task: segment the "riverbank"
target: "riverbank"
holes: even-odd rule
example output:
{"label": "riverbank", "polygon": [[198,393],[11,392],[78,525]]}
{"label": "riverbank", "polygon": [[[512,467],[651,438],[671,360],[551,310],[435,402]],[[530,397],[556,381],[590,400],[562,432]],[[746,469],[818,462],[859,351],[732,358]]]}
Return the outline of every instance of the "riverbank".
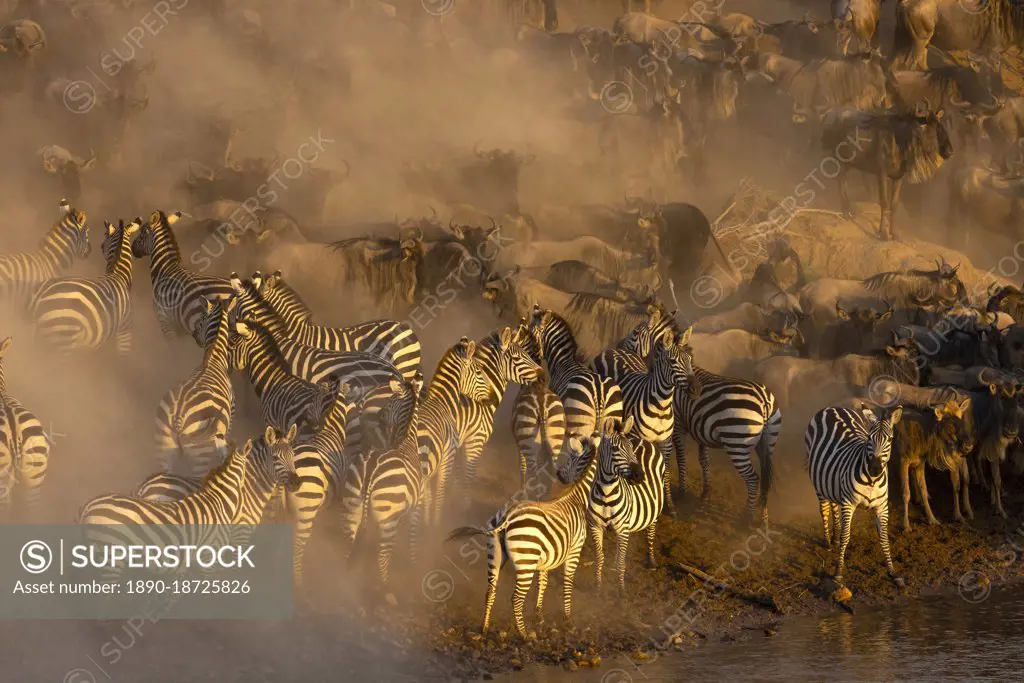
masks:
{"label": "riverbank", "polygon": [[[667,650],[687,650],[707,643],[771,637],[780,623],[792,616],[821,616],[894,604],[903,600],[959,591],[966,601],[984,601],[992,587],[1024,578],[1024,557],[1018,559],[1007,542],[1016,536],[1024,501],[1008,481],[1004,502],[1011,519],[998,518],[978,486],[973,490],[976,519],[967,526],[952,522],[951,488],[944,474],[928,472],[933,511],[944,524],[929,528],[916,506],[911,508],[912,531],[903,532],[898,498],[890,503],[890,529],[894,562],[906,585],[900,589],[887,577],[872,512],[857,512],[844,580],[853,595],[842,606],[833,600],[835,552],[824,549],[816,502],[801,461],[782,441],[767,523],[747,529],[736,528],[745,490],[725,457],[713,457],[710,498],[700,500],[699,467],[692,453],[687,496],[678,506],[677,519],[661,518],[657,527],[657,568],[645,568],[643,536],[631,538],[624,596],[617,596],[613,536],[606,536],[605,586],[596,591],[593,545],[585,545],[573,595],[574,632],[563,626],[561,569],[551,573],[544,609],[546,624],[537,624],[534,586],[528,595],[525,614],[529,637],[524,642],[515,632],[510,603],[515,574],[509,566],[502,571],[489,634],[480,635],[486,585],[486,539],[444,545],[443,553],[414,573],[403,568],[405,557],[400,542],[395,565],[397,608],[384,604],[369,610],[373,633],[406,652],[429,650],[429,669],[454,680],[485,678],[536,663],[575,668],[601,665],[602,659],[622,654],[644,662]],[[464,523],[481,524],[503,503],[519,478],[512,468],[483,472],[475,494],[477,501]],[[376,563],[364,562],[363,583],[369,591]],[[715,583],[693,577],[681,565],[697,568],[715,579]],[[759,597],[759,603],[739,598],[718,584]],[[498,453],[486,453],[484,463],[497,461]]]}

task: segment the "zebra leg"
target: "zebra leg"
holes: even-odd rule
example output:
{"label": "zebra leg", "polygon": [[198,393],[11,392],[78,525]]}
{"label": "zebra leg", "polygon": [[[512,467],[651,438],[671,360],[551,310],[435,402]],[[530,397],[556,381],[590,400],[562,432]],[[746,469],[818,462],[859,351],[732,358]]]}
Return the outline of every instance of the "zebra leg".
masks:
{"label": "zebra leg", "polygon": [[992,502],[995,506],[997,512],[1002,518],[1006,519],[1007,515],[1001,503],[1001,462],[997,459],[990,460],[992,478],[991,493]]}
{"label": "zebra leg", "polygon": [[133,340],[131,329],[126,329],[120,330],[116,333],[116,344],[118,354],[123,356],[131,353]]}
{"label": "zebra leg", "polygon": [[834,578],[837,583],[842,584],[842,580],[845,563],[845,554],[850,541],[852,530],[852,521],[855,510],[855,506],[850,503],[843,503],[841,506],[840,523],[840,533],[837,569]]}
{"label": "zebra leg", "polygon": [[501,548],[497,532],[491,535],[488,550],[488,584],[485,602],[485,608],[482,632],[486,633],[489,629],[491,614],[496,595],[497,586],[501,565]]}
{"label": "zebra leg", "polygon": [[596,584],[598,591],[602,587],[604,563],[603,538],[604,530],[602,526],[590,526],[590,532],[595,548],[595,558]]}
{"label": "zebra leg", "polygon": [[752,449],[745,452],[733,453],[729,454],[734,466],[745,483],[747,488],[747,506],[742,520],[747,524],[752,523],[757,508],[759,479],[758,475],[754,469],[751,458]]}
{"label": "zebra leg", "polygon": [[464,465],[463,478],[464,497],[462,511],[468,511],[472,506],[472,494],[477,475],[477,469],[484,445],[480,443],[464,449]]}
{"label": "zebra leg", "polygon": [[417,502],[410,511],[409,544],[409,554],[411,566],[416,567],[419,561],[418,549],[420,528],[422,528],[422,520],[424,513],[425,506]]}
{"label": "zebra leg", "polygon": [[832,545],[832,526],[831,522],[832,512],[832,504],[828,501],[823,499],[819,499],[820,512],[822,519],[824,534],[824,539],[826,548],[831,549]]}
{"label": "zebra leg", "polygon": [[617,544],[617,554],[616,559],[618,575],[618,588],[620,596],[625,593],[625,581],[626,565],[628,546],[630,535],[628,531],[623,530],[616,534]]}
{"label": "zebra leg", "polygon": [[528,467],[526,454],[521,448],[519,451],[519,464],[521,479],[520,491],[525,493],[526,489],[528,476]]}
{"label": "zebra leg", "polygon": [[575,574],[578,567],[579,559],[584,544],[582,541],[577,547],[571,550],[565,564],[563,586],[563,609],[565,625],[567,630],[572,631],[576,630],[572,621],[571,608]]}
{"label": "zebra leg", "polygon": [[905,459],[900,462],[900,469],[903,503],[903,528],[906,533],[912,529],[909,519],[909,507],[911,494],[910,487],[910,479],[909,475],[910,463],[908,459]]}
{"label": "zebra leg", "polygon": [[[677,425],[673,428],[672,439],[672,444],[677,462],[678,482],[678,489],[681,495],[685,494],[686,488],[685,472],[686,468],[685,456],[685,443],[686,435],[684,431],[678,424],[680,419],[678,415],[676,417]],[[670,463],[666,458],[666,466]],[[671,498],[667,494],[666,499]]]}
{"label": "zebra leg", "polygon": [[655,556],[656,528],[656,522],[654,522],[646,529],[648,554],[647,557],[647,564],[648,568],[657,568],[657,562]]}
{"label": "zebra leg", "polygon": [[293,554],[294,580],[297,585],[302,585],[304,576],[303,561],[305,548],[312,531],[312,527],[316,516],[324,500],[324,490],[311,487],[307,490],[301,490],[293,494],[286,494],[287,505],[294,525]]}
{"label": "zebra leg", "polygon": [[890,543],[888,532],[888,504],[884,502],[875,509],[876,515],[876,525],[878,530],[880,542],[889,575],[898,586],[902,587],[904,583],[903,579],[896,573],[892,559]]}
{"label": "zebra leg", "polygon": [[517,566],[516,581],[513,597],[513,609],[515,622],[517,630],[522,638],[527,638],[527,633],[525,628],[524,611],[525,598],[533,582],[533,576],[536,571],[531,568],[525,568],[521,569]]}
{"label": "zebra leg", "polygon": [[435,494],[433,504],[433,510],[431,515],[430,524],[435,527],[441,524],[444,507],[444,496],[448,477],[452,473],[454,466],[454,453],[440,463],[437,472]]}
{"label": "zebra leg", "polygon": [[[672,495],[669,468],[666,466],[663,479],[664,493],[664,503],[662,513],[663,514],[673,518],[676,516],[676,509]],[[666,464],[670,463],[672,446],[668,440],[657,444],[657,446]]]}
{"label": "zebra leg", "polygon": [[[709,498],[711,491],[711,486],[709,476],[709,455],[710,447],[701,444],[698,451],[699,459],[702,475],[702,492],[701,497],[705,500]],[[756,480],[755,485],[756,488]],[[749,481],[748,486],[749,489]]]}
{"label": "zebra leg", "polygon": [[548,581],[548,572],[545,570],[538,570],[537,575],[538,584],[537,597],[537,618],[539,626],[544,624],[543,607],[543,601]]}
{"label": "zebra leg", "polygon": [[[926,483],[925,474],[925,467],[923,463],[915,470],[915,477],[918,488],[921,493],[923,507],[930,525],[937,525],[940,523],[934,515],[929,502],[929,496]],[[956,496],[956,491],[954,488],[954,499]]]}

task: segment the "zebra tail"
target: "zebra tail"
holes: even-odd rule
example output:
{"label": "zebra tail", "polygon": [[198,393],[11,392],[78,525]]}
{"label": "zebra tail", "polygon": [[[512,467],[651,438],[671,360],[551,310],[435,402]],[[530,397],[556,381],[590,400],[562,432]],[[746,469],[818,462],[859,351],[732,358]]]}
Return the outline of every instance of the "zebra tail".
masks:
{"label": "zebra tail", "polygon": [[469,526],[464,526],[453,530],[445,540],[445,544],[457,540],[469,538],[479,535],[489,535],[492,533],[486,529]]}
{"label": "zebra tail", "polygon": [[771,417],[769,422],[762,431],[758,441],[756,447],[760,468],[760,496],[762,505],[766,504],[769,493],[773,485],[773,475],[772,454],[769,448],[769,444],[768,439],[769,431],[768,427],[774,423],[777,415],[781,422],[781,416],[776,409]]}

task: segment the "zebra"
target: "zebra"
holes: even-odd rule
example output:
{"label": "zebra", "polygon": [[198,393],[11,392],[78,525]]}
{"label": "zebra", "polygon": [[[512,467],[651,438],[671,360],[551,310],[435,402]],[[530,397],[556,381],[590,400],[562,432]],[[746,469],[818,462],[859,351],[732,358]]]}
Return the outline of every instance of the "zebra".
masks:
{"label": "zebra", "polygon": [[[685,490],[685,437],[689,436],[697,443],[702,474],[702,498],[710,494],[709,465],[709,449],[724,449],[747,487],[747,502],[744,520],[749,524],[758,508],[760,521],[767,521],[767,500],[773,482],[772,456],[782,427],[782,416],[772,392],[763,384],[714,374],[694,365],[688,386],[677,386],[673,400],[674,424],[672,439],[677,462],[680,491]],[[760,478],[753,468],[751,454],[755,449],[759,460]]]}
{"label": "zebra", "polygon": [[570,327],[565,319],[549,310],[542,310],[535,303],[529,328],[537,340],[542,357],[546,361],[551,378],[550,386],[562,401],[566,417],[566,429],[571,433],[592,434],[605,420],[613,418],[621,420],[623,415],[623,402],[621,390],[615,381],[601,377],[582,363],[579,349]]}
{"label": "zebra", "polygon": [[151,257],[150,271],[156,315],[163,337],[169,339],[186,334],[194,334],[197,322],[207,310],[206,300],[214,298],[229,298],[233,292],[230,282],[224,278],[212,277],[191,272],[182,265],[182,255],[172,228],[182,216],[181,212],[167,214],[162,211],[155,211],[150,216],[148,223],[141,228],[132,245],[133,254],[137,258]]}
{"label": "zebra", "polygon": [[45,282],[68,270],[76,259],[86,259],[91,253],[90,236],[85,212],[70,208],[66,200],[61,200],[61,217],[52,227],[36,251],[23,253],[0,255],[0,301],[12,301],[23,310],[27,307],[36,290]]}
{"label": "zebra", "polygon": [[[586,513],[588,500],[597,469],[597,458],[593,457],[594,443],[572,434],[566,441],[567,449],[571,454],[580,453],[578,460],[587,463],[581,476],[555,500],[542,502],[516,502],[499,510],[484,528],[462,527],[452,531],[445,542],[488,535],[488,584],[482,630],[488,632],[500,571],[507,560],[511,560],[516,573],[516,585],[512,600],[515,623],[519,636],[526,637],[523,609],[526,596],[532,585],[535,573],[538,580],[537,605],[538,620],[543,623],[543,600],[547,585],[548,572],[564,565],[563,606],[565,620],[571,625],[571,608],[575,574],[587,533]],[[572,482],[563,472],[568,462],[557,473],[564,484]],[[589,457],[581,456],[586,449],[591,452]]]}
{"label": "zebra", "polygon": [[[549,465],[553,466],[563,447],[565,439],[565,412],[560,398],[547,387],[546,376],[530,384],[523,385],[513,402],[512,415],[512,429],[518,448],[521,479],[521,491],[526,492],[529,481]],[[545,497],[550,494],[550,487],[546,482],[541,495]]]}
{"label": "zebra", "polygon": [[7,511],[15,495],[26,504],[31,512],[35,513],[48,464],[50,443],[39,419],[25,408],[17,399],[7,393],[3,362],[13,338],[8,337],[0,341],[0,509]]}
{"label": "zebra", "polygon": [[384,451],[369,454],[364,463],[353,464],[353,471],[365,472],[360,488],[359,505],[355,509],[350,505],[344,516],[344,531],[351,547],[364,521],[371,524],[377,531],[378,550],[377,557],[380,582],[386,589],[390,584],[390,562],[399,525],[406,513],[412,511],[412,529],[410,533],[410,547],[415,562],[419,507],[424,485],[416,436],[419,419],[421,380],[415,378],[409,381],[394,381],[393,396],[385,406],[382,421],[391,431],[395,446]]}
{"label": "zebra", "polygon": [[107,495],[93,499],[84,505],[78,516],[78,523],[92,527],[85,533],[92,542],[107,545],[167,545],[169,532],[149,525],[177,525],[170,541],[175,544],[210,545],[237,542],[238,534],[247,535],[247,531],[229,528],[225,525],[250,524],[252,518],[261,516],[276,486],[267,487],[259,498],[249,498],[246,493],[251,469],[273,469],[275,482],[289,489],[297,485],[291,447],[280,447],[282,440],[274,439],[272,444],[264,437],[255,446],[250,438],[241,450],[233,447],[226,461],[208,474],[196,492],[180,500],[168,502],[141,499],[133,496]]}
{"label": "zebra", "polygon": [[235,397],[231,380],[229,347],[230,329],[229,318],[238,301],[234,299],[226,301],[218,298],[213,301],[205,298],[206,308],[204,314],[214,318],[217,324],[216,333],[206,349],[202,364],[179,386],[165,394],[158,407],[156,417],[156,444],[163,461],[163,471],[171,472],[176,455],[182,456],[191,476],[201,476],[220,463],[227,454],[227,436],[230,432],[235,409]]}
{"label": "zebra", "polygon": [[268,333],[277,349],[288,365],[290,373],[308,382],[318,383],[330,377],[335,377],[359,389],[368,389],[401,377],[396,368],[388,361],[371,354],[362,352],[340,352],[328,351],[300,343],[291,338],[283,321],[258,295],[257,282],[253,280],[242,281],[232,273],[231,284],[239,301],[238,315],[258,326]]}
{"label": "zebra", "polygon": [[617,382],[627,373],[644,373],[648,370],[646,361],[650,355],[655,340],[661,337],[666,330],[680,331],[675,319],[677,311],[667,312],[662,305],[655,305],[650,308],[648,320],[638,323],[631,332],[618,343],[616,347],[603,351],[593,359],[591,366],[597,374]]}
{"label": "zebra", "polygon": [[336,328],[313,324],[311,320],[312,312],[287,283],[283,279],[279,270],[263,279],[258,293],[285,322],[289,335],[297,342],[329,351],[350,352],[359,351],[372,354],[392,363],[405,379],[413,379],[421,370],[421,347],[417,336],[409,324],[392,320],[375,320],[348,327]]}
{"label": "zebra", "polygon": [[[617,380],[623,395],[624,413],[634,419],[636,436],[658,448],[666,464],[671,453],[674,424],[674,395],[679,388],[688,388],[693,371],[692,360],[686,344],[693,328],[688,328],[684,333],[677,333],[671,329],[666,329],[654,345],[650,370],[642,372],[627,372]],[[671,501],[670,482],[666,468],[664,485],[665,493],[664,500]],[[674,505],[667,502],[667,511],[674,516]]]}
{"label": "zebra", "polygon": [[320,423],[326,411],[333,402],[342,382],[336,377],[330,377],[316,384],[304,380],[292,374],[291,367],[281,353],[269,332],[251,320],[237,320],[234,325],[236,338],[230,350],[230,363],[233,370],[246,371],[250,382],[261,403],[261,415],[264,422],[281,430],[292,424],[304,425],[314,430]]}
{"label": "zebra", "polygon": [[[633,532],[646,531],[648,548],[647,561],[650,567],[656,566],[654,551],[657,520],[664,504],[666,463],[658,449],[649,442],[631,435],[636,423],[631,414],[623,421],[611,419],[605,422],[600,433],[593,435],[593,439],[599,442],[595,456],[599,462],[588,500],[587,524],[595,546],[596,558],[596,580],[598,588],[602,586],[604,562],[603,537],[605,529],[614,530],[617,540],[617,565],[620,594],[625,588],[625,567],[629,538]],[[573,454],[566,466],[576,475],[587,466],[583,463],[573,461]]]}
{"label": "zebra", "polygon": [[832,522],[834,517],[839,541],[838,563],[834,579],[841,585],[846,552],[851,536],[853,514],[861,505],[875,511],[880,543],[889,575],[897,585],[903,586],[903,580],[896,572],[893,564],[888,533],[888,464],[891,453],[894,427],[902,416],[902,406],[897,406],[880,418],[870,409],[859,411],[838,407],[828,407],[817,412],[811,419],[805,433],[805,444],[808,456],[807,469],[819,501],[826,546],[833,548]]}
{"label": "zebra", "polygon": [[[493,431],[495,414],[509,383],[513,382],[524,385],[547,377],[541,367],[518,342],[518,335],[507,327],[489,335],[477,343],[475,357],[478,361],[488,388],[488,398],[483,401],[469,401],[457,415],[463,466],[464,508],[469,508],[476,477],[476,472],[480,456]],[[438,483],[443,485],[455,462],[454,457],[443,462],[447,476],[438,479]],[[440,519],[441,510],[440,505],[444,495],[443,489],[437,489],[435,515]]]}
{"label": "zebra", "polygon": [[29,305],[29,314],[36,326],[36,337],[64,354],[74,350],[98,348],[112,337],[116,338],[118,354],[124,355],[130,352],[132,343],[131,321],[132,241],[141,224],[141,219],[137,218],[126,226],[122,220],[117,228],[107,222],[103,250],[106,261],[106,271],[103,276],[92,278],[64,277],[49,280],[36,291]]}

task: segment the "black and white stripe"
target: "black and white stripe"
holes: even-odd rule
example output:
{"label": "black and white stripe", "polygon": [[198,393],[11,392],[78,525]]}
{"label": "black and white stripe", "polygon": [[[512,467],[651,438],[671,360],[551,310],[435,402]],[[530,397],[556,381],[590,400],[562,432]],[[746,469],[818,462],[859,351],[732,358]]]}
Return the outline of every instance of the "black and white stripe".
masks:
{"label": "black and white stripe", "polygon": [[216,299],[216,304],[207,299],[205,314],[216,321],[216,332],[207,346],[202,364],[189,378],[162,398],[156,413],[156,446],[165,472],[175,471],[176,462],[181,459],[186,476],[201,477],[223,461],[227,454],[227,438],[230,433],[235,407],[235,397],[231,381],[229,349],[230,327],[229,318],[235,305],[235,300]]}
{"label": "black and white stripe", "polygon": [[17,511],[37,512],[39,495],[47,470],[50,446],[48,438],[39,419],[21,405],[17,399],[7,393],[3,362],[12,340],[8,336],[0,344],[0,510],[9,510],[14,500],[18,500]]}
{"label": "black and white stripe", "polygon": [[122,221],[117,228],[107,222],[103,250],[106,261],[106,272],[103,276],[92,278],[62,277],[49,280],[36,291],[29,305],[29,316],[35,324],[37,338],[62,353],[83,349],[96,349],[112,338],[116,338],[118,353],[125,354],[131,350],[132,337],[131,326],[132,242],[141,224],[140,218],[125,226]]}
{"label": "black and white stripe", "polygon": [[[709,468],[709,449],[724,449],[747,487],[746,519],[751,521],[757,509],[762,521],[767,521],[767,500],[773,479],[772,458],[782,425],[782,417],[772,392],[764,385],[740,379],[725,377],[694,367],[688,387],[677,387],[673,401],[675,422],[672,439],[677,460],[680,490],[685,489],[685,437],[690,436],[698,445],[703,483],[702,496],[710,493]],[[754,469],[751,454],[756,451],[759,463],[760,477]]]}
{"label": "black and white stripe", "polygon": [[898,406],[880,419],[869,408],[860,411],[832,406],[819,411],[810,420],[804,437],[808,457],[807,465],[811,481],[819,500],[826,544],[832,548],[832,521],[836,522],[839,539],[839,552],[835,580],[841,582],[844,569],[845,553],[850,540],[854,511],[861,506],[873,509],[876,515],[881,547],[889,575],[900,582],[892,561],[888,532],[888,464],[891,453],[894,427],[902,417],[902,407]]}
{"label": "black and white stripe", "polygon": [[[540,477],[540,473],[549,468],[553,470],[565,440],[565,413],[560,398],[547,387],[546,377],[531,384],[523,385],[514,401],[512,411],[512,431],[518,447],[521,478],[521,491],[526,492],[530,481]],[[550,492],[550,480],[544,480],[544,489],[540,494],[546,497]]]}
{"label": "black and white stripe", "polygon": [[185,334],[194,335],[199,320],[207,310],[207,300],[230,297],[233,292],[231,284],[227,279],[203,275],[189,271],[182,264],[182,257],[172,226],[181,218],[181,212],[170,214],[161,211],[151,213],[148,223],[141,228],[132,245],[133,253],[136,258],[151,257],[150,270],[156,315],[161,331],[166,339]]}
{"label": "black and white stripe", "polygon": [[313,324],[311,310],[285,282],[278,270],[272,275],[264,278],[259,289],[259,294],[285,322],[289,336],[300,343],[330,351],[347,352],[365,352],[376,356],[391,363],[405,379],[411,379],[421,372],[421,347],[417,336],[409,324],[392,320],[374,320],[347,327],[337,328]]}
{"label": "black and white stripe", "polygon": [[[593,438],[600,441],[594,456],[599,460],[597,470],[588,501],[588,526],[596,550],[596,578],[598,587],[602,585],[604,563],[603,538],[606,528],[615,531],[617,541],[617,566],[620,591],[624,589],[626,555],[630,536],[634,532],[645,531],[647,536],[648,564],[655,566],[654,546],[657,520],[661,513],[665,498],[664,481],[666,469],[665,460],[653,444],[630,435],[635,421],[630,415],[624,422],[609,420]],[[570,456],[569,468],[575,472],[582,470],[584,465],[573,462]]]}
{"label": "black and white stripe", "polygon": [[569,325],[563,318],[549,310],[542,310],[535,305],[529,329],[535,336],[551,377],[551,388],[562,401],[566,417],[566,428],[570,433],[591,434],[607,419],[621,420],[623,415],[623,402],[621,390],[616,381],[601,377],[582,363],[580,351]]}
{"label": "black and white stripe", "polygon": [[70,268],[76,259],[85,259],[91,252],[90,237],[84,212],[69,207],[65,201],[61,201],[61,218],[54,224],[36,251],[21,253],[0,255],[0,301],[12,301],[22,311],[29,303],[39,286]]}
{"label": "black and white stripe", "polygon": [[[564,565],[563,596],[563,609],[566,620],[571,620],[571,608],[575,574],[586,537],[588,500],[597,468],[597,458],[592,457],[593,443],[574,437],[567,438],[567,450],[585,464],[580,479],[554,500],[545,502],[517,502],[501,508],[484,528],[464,527],[454,530],[446,541],[470,538],[477,535],[488,535],[488,585],[482,631],[488,631],[501,567],[510,559],[516,573],[516,584],[512,601],[517,632],[525,638],[524,602],[536,574],[538,582],[537,605],[538,617],[543,618],[542,609],[549,571]],[[587,448],[592,452],[589,457],[582,455]],[[569,480],[560,472],[563,481]]]}

